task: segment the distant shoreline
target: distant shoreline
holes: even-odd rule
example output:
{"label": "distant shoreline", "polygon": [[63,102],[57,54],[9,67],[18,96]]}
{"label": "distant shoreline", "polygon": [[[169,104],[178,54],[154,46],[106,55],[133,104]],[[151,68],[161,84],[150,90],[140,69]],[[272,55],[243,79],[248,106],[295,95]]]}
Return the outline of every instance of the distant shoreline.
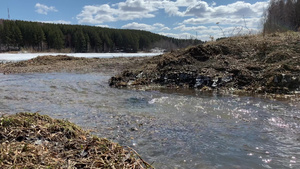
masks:
{"label": "distant shoreline", "polygon": [[22,61],[31,59],[35,58],[39,56],[49,56],[64,55],[74,57],[93,58],[105,58],[124,57],[145,57],[154,56],[162,54],[163,53],[0,53],[0,61],[6,61],[4,62],[11,61]]}
{"label": "distant shoreline", "polygon": [[[75,57],[66,55],[46,55],[44,56],[40,56],[27,60],[20,61],[16,62],[9,62],[0,64],[0,73],[6,74],[27,73],[43,73],[62,72],[85,73],[93,73],[91,72],[106,74],[112,76],[121,72],[127,69],[136,67],[136,65],[140,65],[148,60],[153,57],[151,55],[147,56],[133,56],[129,57],[129,56],[125,57],[125,56],[101,58],[91,57],[92,58],[86,57],[78,57],[80,56]],[[1,55],[0,58],[1,61]]]}

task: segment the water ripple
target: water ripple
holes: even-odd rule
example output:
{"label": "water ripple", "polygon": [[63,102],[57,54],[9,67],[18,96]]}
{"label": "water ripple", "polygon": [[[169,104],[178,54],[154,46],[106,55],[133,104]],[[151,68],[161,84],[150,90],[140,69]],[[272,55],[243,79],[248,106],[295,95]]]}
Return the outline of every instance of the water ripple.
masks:
{"label": "water ripple", "polygon": [[138,91],[114,89],[107,86],[109,77],[98,74],[84,74],[55,73],[47,74],[0,75],[0,112],[13,113],[21,111],[39,112],[57,118],[67,119],[93,131],[97,135],[111,139],[123,145],[133,146],[148,162],[154,162],[154,166],[158,168],[300,168],[300,146],[300,113],[299,106],[284,102],[274,101],[251,97],[223,96],[216,94],[206,95],[191,91]]}

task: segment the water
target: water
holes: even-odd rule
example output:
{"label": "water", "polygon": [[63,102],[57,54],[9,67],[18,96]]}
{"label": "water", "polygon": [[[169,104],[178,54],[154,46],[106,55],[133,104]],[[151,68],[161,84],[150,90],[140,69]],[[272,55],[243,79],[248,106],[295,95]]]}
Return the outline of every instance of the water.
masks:
{"label": "water", "polygon": [[81,74],[55,73],[53,74],[34,74],[0,75],[0,113],[13,113],[27,111],[50,115],[55,118],[67,119],[87,129],[91,129],[94,134],[116,141],[122,145],[132,147],[139,152],[142,157],[156,167],[169,169],[178,168],[300,168],[300,110],[299,105],[286,102],[273,101],[260,98],[250,97],[222,96],[215,94],[207,95],[190,91],[181,92],[173,91],[139,91],[109,88],[108,83],[109,76],[98,74]]}

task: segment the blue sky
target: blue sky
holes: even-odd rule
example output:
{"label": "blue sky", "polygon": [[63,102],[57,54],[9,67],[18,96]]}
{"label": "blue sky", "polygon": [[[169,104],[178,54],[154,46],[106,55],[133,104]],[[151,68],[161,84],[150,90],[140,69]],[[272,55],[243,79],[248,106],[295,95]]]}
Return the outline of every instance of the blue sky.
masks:
{"label": "blue sky", "polygon": [[9,7],[10,19],[17,20],[36,21],[56,23],[74,24],[78,24],[107,27],[113,28],[145,30],[160,34],[177,38],[195,38],[203,40],[208,40],[212,37],[216,38],[224,36],[231,36],[246,33],[255,33],[260,31],[261,27],[261,20],[264,9],[267,8],[269,0],[248,0],[242,1],[226,0],[1,0],[0,13],[0,18],[4,19],[8,19],[8,9]]}

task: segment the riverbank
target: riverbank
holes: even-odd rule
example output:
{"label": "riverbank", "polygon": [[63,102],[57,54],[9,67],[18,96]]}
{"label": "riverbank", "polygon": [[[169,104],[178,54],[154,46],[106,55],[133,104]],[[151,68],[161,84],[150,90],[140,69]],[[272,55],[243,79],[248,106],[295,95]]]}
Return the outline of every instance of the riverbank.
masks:
{"label": "riverbank", "polygon": [[99,138],[90,134],[74,124],[64,120],[53,119],[45,115],[40,115],[37,113],[17,113],[19,114],[6,116],[6,115],[0,117],[0,164],[1,168],[126,168],[130,169],[134,168],[138,169],[145,168],[152,168],[149,164],[142,160],[138,154],[133,149],[124,147],[105,139]]}
{"label": "riverbank", "polygon": [[[254,97],[231,95],[223,96],[216,93],[206,95],[193,89],[182,89],[184,93],[175,93],[180,90],[150,91],[120,90],[109,87],[107,83],[112,74],[104,75],[100,73],[61,73],[30,73],[5,75],[1,74],[1,92],[0,98],[1,112],[11,113],[22,112],[40,112],[59,119],[67,119],[86,129],[91,129],[93,133],[102,138],[107,138],[124,146],[132,147],[147,161],[157,168],[240,168],[246,167],[257,168],[267,167],[271,168],[298,167],[299,151],[294,147],[299,147],[299,107],[291,102],[281,102]],[[134,67],[129,67],[138,69],[143,60],[135,65],[131,62]],[[34,64],[37,66],[42,63],[43,59]],[[148,63],[156,64],[149,57]],[[35,66],[27,66],[27,69]],[[64,67],[61,71],[66,71]]]}
{"label": "riverbank", "polygon": [[149,60],[142,62],[142,64],[124,71],[118,75],[111,78],[110,85],[114,87],[142,88],[148,86],[174,88],[193,88],[202,91],[212,91],[260,94],[298,94],[300,91],[300,33],[294,32],[270,34],[265,36],[259,35],[234,37],[222,39],[218,41],[192,47],[167,53],[161,56],[156,56]]}
{"label": "riverbank", "polygon": [[113,76],[110,81],[110,86],[116,87],[139,88],[192,88],[202,91],[216,91],[226,93],[248,93],[252,94],[299,95],[300,91],[300,33],[294,32],[288,32],[265,35],[267,36],[258,35],[234,37],[222,39],[215,42],[209,42],[205,44],[170,52],[165,54],[152,57],[126,57],[104,58],[94,58],[72,57],[66,55],[50,56],[42,56],[24,61],[0,64],[0,72],[5,74],[16,73],[32,73],[37,72],[41,73],[58,72],[89,73],[91,72],[102,73]]}
{"label": "riverbank", "polygon": [[48,53],[25,53],[20,52],[16,53],[0,53],[0,62],[9,62],[14,61],[12,62],[21,61],[32,59],[33,59],[39,56],[50,56],[63,55],[72,57],[87,58],[106,58],[125,57],[145,57],[154,56],[162,54],[163,53],[143,53],[145,52],[137,53],[54,53],[56,52]]}
{"label": "riverbank", "polygon": [[112,75],[117,74],[126,69],[129,69],[136,66],[149,59],[151,57],[125,57],[103,58],[93,58],[73,57],[65,55],[59,55],[55,56],[50,55],[46,56],[39,56],[35,58],[24,61],[3,63],[0,66],[0,73],[8,74],[23,73],[40,73],[63,72],[86,73],[94,72]]}

